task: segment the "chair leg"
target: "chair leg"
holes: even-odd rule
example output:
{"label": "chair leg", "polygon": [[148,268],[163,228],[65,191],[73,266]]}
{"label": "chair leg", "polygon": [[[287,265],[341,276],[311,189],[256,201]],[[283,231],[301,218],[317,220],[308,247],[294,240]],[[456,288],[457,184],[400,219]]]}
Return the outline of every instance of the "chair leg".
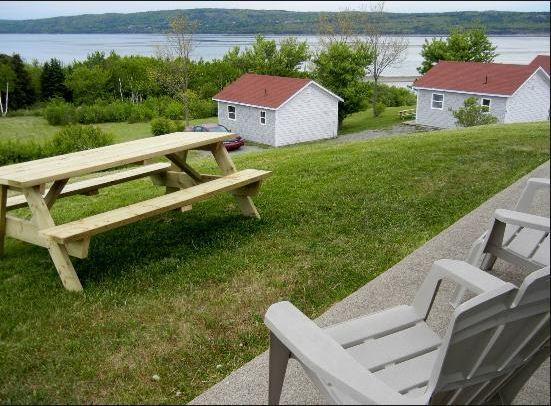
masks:
{"label": "chair leg", "polygon": [[491,271],[494,265],[497,258],[497,257],[491,254],[487,253],[484,257],[480,268],[481,269],[485,271]]}
{"label": "chair leg", "polygon": [[275,405],[279,404],[283,384],[288,363],[291,353],[279,340],[273,333],[270,333],[269,369],[269,405]]}

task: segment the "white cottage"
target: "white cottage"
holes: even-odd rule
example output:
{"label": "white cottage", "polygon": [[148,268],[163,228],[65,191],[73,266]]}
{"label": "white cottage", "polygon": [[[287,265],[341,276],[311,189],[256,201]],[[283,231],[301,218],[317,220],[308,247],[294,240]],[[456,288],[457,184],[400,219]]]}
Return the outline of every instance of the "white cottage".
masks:
{"label": "white cottage", "polygon": [[310,79],[296,78],[251,74],[245,74],[218,93],[213,98],[218,104],[218,121],[233,132],[237,133],[247,140],[275,146],[280,146],[321,139],[337,137],[338,124],[338,104],[341,98]]}
{"label": "white cottage", "polygon": [[416,123],[439,128],[451,128],[456,126],[456,121],[452,112],[462,107],[466,98],[473,97],[477,98],[481,105],[487,106],[489,113],[497,117],[498,122],[507,123],[541,121],[549,119],[550,99],[550,79],[549,75],[550,57],[546,55],[539,55],[528,65],[443,61],[438,63],[414,83],[413,87],[417,92]]}

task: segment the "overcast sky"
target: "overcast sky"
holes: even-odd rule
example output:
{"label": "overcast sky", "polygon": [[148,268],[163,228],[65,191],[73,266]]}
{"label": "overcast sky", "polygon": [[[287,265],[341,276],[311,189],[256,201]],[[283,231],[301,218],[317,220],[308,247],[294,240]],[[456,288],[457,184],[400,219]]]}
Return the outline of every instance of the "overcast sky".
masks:
{"label": "overcast sky", "polygon": [[[126,13],[142,11],[199,8],[224,8],[269,9],[299,11],[339,11],[346,8],[360,8],[362,4],[368,4],[368,2],[352,1],[156,1],[66,1],[2,1],[0,19],[33,19],[65,15],[92,14],[98,14],[111,12]],[[546,1],[413,1],[386,1],[385,10],[392,12],[437,12],[470,10],[477,11],[491,10],[514,11],[550,11],[550,3]]]}

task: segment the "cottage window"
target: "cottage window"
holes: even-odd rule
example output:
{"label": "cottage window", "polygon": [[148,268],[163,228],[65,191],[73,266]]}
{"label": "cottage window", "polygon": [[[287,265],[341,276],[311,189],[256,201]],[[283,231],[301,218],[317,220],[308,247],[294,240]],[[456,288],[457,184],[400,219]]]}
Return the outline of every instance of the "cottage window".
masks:
{"label": "cottage window", "polygon": [[266,111],[261,110],[260,113],[260,124],[262,125],[266,125]]}
{"label": "cottage window", "polygon": [[439,93],[432,93],[432,97],[431,108],[433,109],[437,109],[442,110],[443,108],[444,99],[444,95]]}
{"label": "cottage window", "polygon": [[484,109],[485,111],[489,111],[490,109],[491,103],[491,99],[487,98],[482,98],[481,101],[481,105]]}
{"label": "cottage window", "polygon": [[228,115],[228,119],[233,120],[237,119],[236,118],[236,113],[235,106],[228,105],[227,109]]}

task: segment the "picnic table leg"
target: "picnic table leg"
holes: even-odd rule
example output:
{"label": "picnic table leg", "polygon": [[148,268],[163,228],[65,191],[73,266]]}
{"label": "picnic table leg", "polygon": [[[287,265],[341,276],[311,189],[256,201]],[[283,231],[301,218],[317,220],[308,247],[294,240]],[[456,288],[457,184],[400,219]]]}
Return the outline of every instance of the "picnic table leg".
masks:
{"label": "picnic table leg", "polygon": [[8,188],[4,185],[0,185],[0,256],[4,255],[4,247],[6,228],[6,217],[7,209],[6,211],[7,200],[7,196]]}
{"label": "picnic table leg", "polygon": [[[187,159],[188,151],[182,151],[182,152],[170,154],[168,157],[172,162],[172,168],[179,171],[189,174],[195,182],[200,182],[200,175],[191,168],[187,163]],[[192,205],[188,205],[180,208],[179,211],[184,212],[192,210]],[[166,193],[170,193],[175,191],[180,190],[179,188],[171,187],[166,186]]]}
{"label": "picnic table leg", "polygon": [[[65,246],[49,238],[48,250],[65,289],[72,291],[81,291],[82,287],[75,270],[71,262]],[[56,226],[50,213],[46,202],[40,192],[39,187],[36,188],[27,188],[23,190],[24,194],[26,198],[30,209],[33,215],[32,220],[40,230]]]}
{"label": "picnic table leg", "polygon": [[[224,174],[225,175],[235,173],[237,170],[227,150],[222,142],[218,142],[212,149],[211,151],[218,165]],[[237,194],[233,194],[240,208],[243,215],[248,217],[261,218],[250,196],[245,196]]]}

